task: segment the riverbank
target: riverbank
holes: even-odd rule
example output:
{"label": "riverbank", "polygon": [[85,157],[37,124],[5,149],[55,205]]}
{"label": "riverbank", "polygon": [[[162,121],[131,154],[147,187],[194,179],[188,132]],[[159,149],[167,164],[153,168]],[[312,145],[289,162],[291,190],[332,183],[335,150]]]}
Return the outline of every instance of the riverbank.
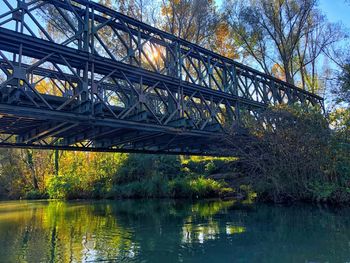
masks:
{"label": "riverbank", "polygon": [[[94,200],[103,199],[187,199],[194,200],[216,198],[224,200],[236,200],[238,201],[249,200],[253,201],[256,197],[256,193],[247,185],[241,185],[237,187],[231,186],[223,180],[215,180],[211,178],[199,177],[185,178],[187,177],[181,177],[170,180],[157,176],[148,180],[144,180],[117,185],[112,186],[110,189],[101,188],[97,191],[89,192],[85,191],[63,192],[62,182],[64,184],[64,178],[56,177],[60,185],[50,186],[49,193],[45,192],[43,193],[31,191],[22,199],[32,200],[39,199],[58,199],[65,200],[88,199]],[[56,190],[54,193],[52,188]]]}
{"label": "riverbank", "polygon": [[[27,174],[26,167],[12,173],[10,168],[15,168],[12,157],[22,155],[33,162],[41,152],[35,151],[5,149],[3,155],[9,158],[9,170],[5,169],[0,175],[4,182],[0,187],[0,198],[11,199],[38,199],[42,198],[63,199],[91,199],[114,198],[185,198],[196,199],[229,196],[234,195],[235,190],[222,181],[213,179],[210,175],[227,169],[227,164],[232,162],[235,158],[216,158],[175,156],[128,154],[113,153],[109,154],[63,152],[59,154],[60,163],[55,174],[46,167],[40,170],[44,173],[39,176],[39,169],[35,169],[35,173]],[[46,161],[38,159],[42,166]]]}

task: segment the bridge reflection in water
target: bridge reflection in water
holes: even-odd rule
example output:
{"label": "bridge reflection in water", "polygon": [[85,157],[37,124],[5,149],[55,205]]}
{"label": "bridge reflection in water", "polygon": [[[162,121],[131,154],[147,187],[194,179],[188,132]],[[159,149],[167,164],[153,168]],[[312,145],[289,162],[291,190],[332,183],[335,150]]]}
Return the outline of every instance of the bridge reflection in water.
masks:
{"label": "bridge reflection in water", "polygon": [[322,98],[241,64],[90,1],[84,0],[52,0],[48,1],[28,0],[0,0],[0,146],[96,151],[135,152],[178,154],[219,155],[223,135],[244,124],[244,116],[258,116],[268,105],[289,104],[299,104],[308,107],[324,107]]}

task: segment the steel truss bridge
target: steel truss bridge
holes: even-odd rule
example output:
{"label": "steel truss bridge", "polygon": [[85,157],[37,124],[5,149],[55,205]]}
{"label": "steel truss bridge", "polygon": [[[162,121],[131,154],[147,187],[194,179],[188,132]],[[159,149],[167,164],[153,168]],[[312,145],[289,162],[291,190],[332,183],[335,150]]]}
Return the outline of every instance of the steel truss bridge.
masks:
{"label": "steel truss bridge", "polygon": [[222,136],[244,121],[245,116],[256,116],[269,105],[286,104],[300,104],[309,107],[323,107],[323,98],[313,94],[179,38],[88,0],[0,0],[0,147],[10,147],[117,152],[135,152],[177,154],[221,155]]}

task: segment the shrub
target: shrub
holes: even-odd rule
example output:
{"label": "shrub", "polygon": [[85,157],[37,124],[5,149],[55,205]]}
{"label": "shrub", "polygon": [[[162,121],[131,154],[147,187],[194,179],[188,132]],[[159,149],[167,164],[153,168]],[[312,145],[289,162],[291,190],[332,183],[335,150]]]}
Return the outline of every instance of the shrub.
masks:
{"label": "shrub", "polygon": [[90,194],[92,198],[97,199],[108,198],[109,196],[110,188],[110,184],[108,178],[105,177],[91,182],[91,187],[92,189]]}
{"label": "shrub", "polygon": [[192,190],[190,186],[189,180],[187,180],[183,178],[177,178],[175,179],[170,181],[168,185],[169,185],[169,189],[170,197],[179,198],[184,198],[189,197],[187,198],[192,198],[192,194],[193,194]]}
{"label": "shrub", "polygon": [[80,182],[79,178],[72,176],[65,176],[60,175],[56,176],[52,176],[48,182],[47,187],[47,192],[50,198],[55,199],[72,199],[80,197],[85,197],[83,189],[80,186]]}
{"label": "shrub", "polygon": [[47,199],[49,197],[47,193],[39,191],[39,190],[32,189],[30,190],[29,191],[25,193],[25,199],[33,200],[42,199]]}
{"label": "shrub", "polygon": [[155,172],[160,175],[167,178],[172,178],[178,175],[181,169],[181,165],[179,157],[175,156],[155,155],[130,154],[121,167],[117,172],[114,177],[113,182],[115,184],[123,184],[131,182],[144,180],[144,179],[153,177]]}
{"label": "shrub", "polygon": [[[238,143],[237,136],[235,141],[227,140],[230,145],[239,151],[245,174],[256,191],[260,193],[259,197],[277,202],[300,200],[330,200],[333,194],[336,190],[334,185],[336,174],[329,170],[332,166],[334,156],[330,153],[333,146],[330,144],[333,134],[329,127],[328,122],[320,112],[313,110],[296,107],[278,107],[268,110],[262,114],[258,120],[249,120],[248,126],[250,131],[244,143]],[[237,145],[241,146],[238,150]]]}
{"label": "shrub", "polygon": [[183,158],[182,162],[183,168],[183,170],[187,171],[187,173],[193,173],[199,175],[199,174],[206,175],[210,175],[210,174],[223,172],[225,171],[228,164],[234,160],[236,159],[234,158],[212,157],[206,157],[192,156],[194,157]]}
{"label": "shrub", "polygon": [[170,180],[159,176],[155,176],[149,180],[145,180],[118,185],[114,185],[113,190],[114,196],[120,198],[199,198],[218,197],[222,194],[233,190],[230,188],[225,188],[224,184],[214,181],[214,180],[201,177],[194,179],[189,179],[185,177],[180,177]]}
{"label": "shrub", "polygon": [[262,114],[258,120],[252,120],[248,123],[249,133],[241,142],[227,140],[228,144],[241,156],[240,162],[243,163],[243,171],[253,187],[259,194],[261,198],[277,202],[302,200],[317,201],[335,201],[341,197],[342,200],[350,200],[350,195],[344,190],[349,186],[350,152],[349,141],[339,136],[339,132],[331,130],[327,121],[321,113],[316,110],[305,109],[297,107],[279,107],[268,110]]}

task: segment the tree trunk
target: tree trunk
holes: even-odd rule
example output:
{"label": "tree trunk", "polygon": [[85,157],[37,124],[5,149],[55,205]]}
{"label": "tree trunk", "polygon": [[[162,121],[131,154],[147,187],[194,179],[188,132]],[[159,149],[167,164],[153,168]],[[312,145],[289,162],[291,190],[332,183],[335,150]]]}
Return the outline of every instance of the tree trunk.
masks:
{"label": "tree trunk", "polygon": [[58,176],[59,172],[59,151],[57,150],[55,150],[54,158],[55,168],[55,176]]}
{"label": "tree trunk", "polygon": [[33,152],[31,150],[27,150],[27,162],[32,178],[32,180],[33,186],[35,190],[39,190],[38,180],[37,178],[35,169],[33,159]]}

